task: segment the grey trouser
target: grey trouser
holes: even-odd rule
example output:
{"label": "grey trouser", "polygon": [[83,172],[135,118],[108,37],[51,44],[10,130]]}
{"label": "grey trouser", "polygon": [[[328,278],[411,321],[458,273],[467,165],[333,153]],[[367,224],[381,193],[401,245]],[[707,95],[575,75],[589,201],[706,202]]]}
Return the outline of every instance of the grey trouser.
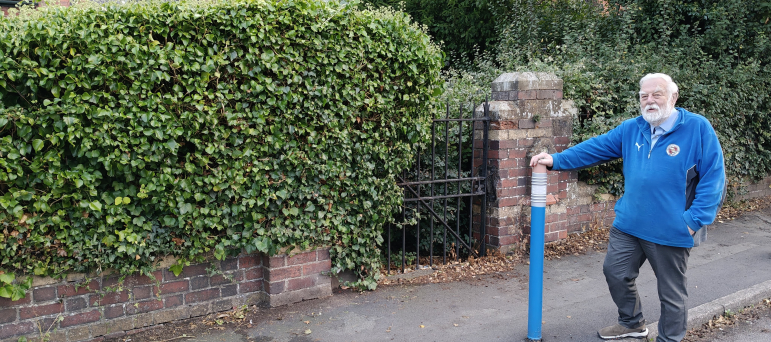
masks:
{"label": "grey trouser", "polygon": [[661,245],[646,241],[620,231],[615,227],[611,229],[607,255],[604,262],[603,269],[612,298],[618,308],[618,323],[628,328],[636,328],[646,323],[642,314],[641,302],[635,283],[639,270],[647,258],[656,276],[658,293],[661,304],[661,315],[659,321],[657,342],[666,342],[679,341],[684,338],[687,328],[687,309],[686,305],[687,293],[687,279],[685,275],[690,248],[674,247]]}

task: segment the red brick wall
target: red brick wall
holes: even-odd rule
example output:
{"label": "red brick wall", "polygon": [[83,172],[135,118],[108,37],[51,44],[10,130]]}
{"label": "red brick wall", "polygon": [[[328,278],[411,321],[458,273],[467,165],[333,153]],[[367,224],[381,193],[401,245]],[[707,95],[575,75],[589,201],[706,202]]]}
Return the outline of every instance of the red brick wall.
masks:
{"label": "red brick wall", "polygon": [[[275,306],[331,295],[331,279],[325,275],[331,268],[328,249],[320,249],[291,256],[284,255],[269,257],[258,254],[241,256],[220,261],[186,266],[180,275],[176,276],[166,268],[152,273],[153,277],[145,276],[128,276],[121,282],[119,277],[110,276],[72,281],[37,278],[24,299],[14,302],[0,297],[0,341],[17,341],[19,336],[33,337],[41,330],[51,332],[51,341],[82,341],[131,334],[162,323],[224,311],[247,304],[264,304]],[[215,270],[210,276],[208,269]]]}
{"label": "red brick wall", "polygon": [[736,190],[737,194],[735,197],[736,200],[743,200],[761,197],[771,196],[771,176],[770,176],[756,182],[749,181],[744,184],[741,184]]}

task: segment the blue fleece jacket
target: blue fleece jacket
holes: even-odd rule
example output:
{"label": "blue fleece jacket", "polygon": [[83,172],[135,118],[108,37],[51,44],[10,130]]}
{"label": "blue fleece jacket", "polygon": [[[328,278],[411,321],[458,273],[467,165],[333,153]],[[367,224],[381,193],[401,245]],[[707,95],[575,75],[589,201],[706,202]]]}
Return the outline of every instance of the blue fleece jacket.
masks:
{"label": "blue fleece jacket", "polygon": [[624,194],[616,203],[614,227],[633,236],[662,245],[690,248],[694,246],[694,239],[688,231],[688,227],[696,231],[713,222],[724,198],[725,186],[724,157],[716,133],[706,118],[677,107],[679,116],[673,128],[660,137],[651,150],[651,127],[641,116],[626,121],[607,133],[587,140],[560,153],[553,154],[553,170],[575,170],[600,164],[618,158],[623,158]]}

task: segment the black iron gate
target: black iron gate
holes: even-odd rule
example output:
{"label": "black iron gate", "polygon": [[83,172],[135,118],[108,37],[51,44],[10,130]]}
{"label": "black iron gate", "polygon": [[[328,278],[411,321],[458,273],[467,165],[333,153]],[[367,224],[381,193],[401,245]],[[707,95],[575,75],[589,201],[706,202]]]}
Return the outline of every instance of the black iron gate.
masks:
{"label": "black iron gate", "polygon": [[[430,150],[418,151],[414,165],[397,178],[397,183],[404,189],[404,204],[397,220],[398,224],[389,224],[386,231],[387,251],[387,271],[401,268],[402,274],[407,266],[417,268],[434,266],[435,248],[441,249],[442,263],[447,263],[450,252],[450,258],[455,260],[472,255],[476,257],[485,256],[486,210],[481,209],[476,222],[474,216],[474,203],[485,209],[487,205],[486,184],[488,151],[489,105],[485,100],[481,117],[475,117],[474,107],[459,107],[457,118],[451,118],[451,110],[448,104],[446,117],[433,120]],[[392,262],[393,254],[401,258],[401,266]],[[475,131],[483,133],[481,139],[475,139]],[[444,134],[437,136],[437,128],[444,129]],[[435,235],[436,225],[440,231]],[[464,118],[464,113],[472,113]],[[442,173],[437,174],[437,166]]]}

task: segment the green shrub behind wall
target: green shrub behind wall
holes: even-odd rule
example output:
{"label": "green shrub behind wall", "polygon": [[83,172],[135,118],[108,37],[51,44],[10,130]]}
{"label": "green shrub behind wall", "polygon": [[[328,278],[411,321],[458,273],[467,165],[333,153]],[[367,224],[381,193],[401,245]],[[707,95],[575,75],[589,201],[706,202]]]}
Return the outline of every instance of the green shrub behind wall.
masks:
{"label": "green shrub behind wall", "polygon": [[426,135],[431,99],[437,85],[442,54],[424,33],[399,12],[364,11],[348,6],[305,0],[277,1],[239,0],[163,2],[65,8],[50,7],[36,13],[0,20],[0,92],[3,104],[0,120],[0,223],[0,269],[48,276],[113,267],[124,273],[149,270],[160,255],[172,254],[189,260],[211,250],[218,259],[238,251],[275,253],[284,247],[332,246],[333,270],[354,269],[366,280],[361,285],[374,287],[382,227],[401,198],[392,176],[405,167],[415,145]]}
{"label": "green shrub behind wall", "polygon": [[449,64],[458,65],[467,60],[472,60],[481,53],[493,49],[498,40],[493,13],[490,0],[362,0],[362,4],[377,6],[389,6],[395,9],[400,9],[411,15],[415,21],[427,27],[429,32],[437,42],[441,42]]}

